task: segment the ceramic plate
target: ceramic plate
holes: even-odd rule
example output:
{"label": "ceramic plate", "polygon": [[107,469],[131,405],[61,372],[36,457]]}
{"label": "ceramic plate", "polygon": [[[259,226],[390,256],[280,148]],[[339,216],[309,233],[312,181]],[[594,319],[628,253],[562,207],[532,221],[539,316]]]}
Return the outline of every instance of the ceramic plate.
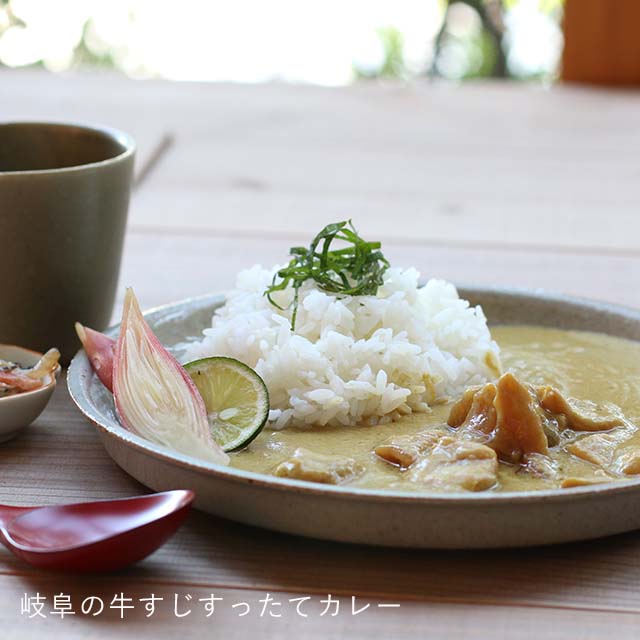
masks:
{"label": "ceramic plate", "polygon": [[[640,479],[571,489],[491,494],[412,494],[321,485],[262,475],[198,461],[153,444],[123,429],[116,419],[112,398],[93,373],[83,350],[74,357],[68,376],[69,393],[81,411],[97,428],[107,452],[127,473],[156,491],[188,487],[196,492],[196,508],[239,522],[298,535],[338,541],[391,546],[441,548],[479,548],[538,545],[593,538],[640,528]],[[565,329],[593,330],[640,341],[640,312],[601,303],[518,290],[460,288],[460,295],[482,306],[491,324],[534,324]],[[198,337],[208,324],[215,308],[223,303],[223,296],[214,295],[184,301],[150,311],[145,315],[162,342],[179,354],[186,336]],[[107,333],[117,335],[117,326]]]}

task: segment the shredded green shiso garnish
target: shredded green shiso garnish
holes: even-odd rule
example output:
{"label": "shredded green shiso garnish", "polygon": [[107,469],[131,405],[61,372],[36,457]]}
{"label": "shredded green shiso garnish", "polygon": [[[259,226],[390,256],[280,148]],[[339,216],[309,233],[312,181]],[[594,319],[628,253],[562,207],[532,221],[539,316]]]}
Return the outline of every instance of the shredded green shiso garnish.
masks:
{"label": "shredded green shiso garnish", "polygon": [[[327,225],[316,236],[308,247],[292,247],[289,252],[293,257],[287,266],[281,269],[274,275],[271,285],[264,291],[271,304],[281,310],[292,308],[291,329],[295,329],[298,305],[299,289],[306,280],[313,280],[320,290],[351,296],[376,294],[379,286],[383,285],[383,274],[390,265],[380,250],[381,242],[367,242],[361,238],[350,220]],[[290,286],[294,288],[294,296],[290,305],[281,308],[272,298],[272,293],[286,289]],[[345,241],[349,246],[331,250],[331,245],[334,240]]]}

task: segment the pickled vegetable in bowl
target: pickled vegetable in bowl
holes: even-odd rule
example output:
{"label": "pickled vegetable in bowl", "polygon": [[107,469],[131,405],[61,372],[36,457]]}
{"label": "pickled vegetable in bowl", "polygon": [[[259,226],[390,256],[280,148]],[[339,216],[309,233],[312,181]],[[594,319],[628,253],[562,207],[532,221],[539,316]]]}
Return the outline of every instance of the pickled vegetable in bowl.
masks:
{"label": "pickled vegetable in bowl", "polygon": [[34,366],[28,366],[12,361],[0,358],[0,399],[42,388],[50,376],[54,374],[59,365],[60,352],[55,348],[50,348]]}

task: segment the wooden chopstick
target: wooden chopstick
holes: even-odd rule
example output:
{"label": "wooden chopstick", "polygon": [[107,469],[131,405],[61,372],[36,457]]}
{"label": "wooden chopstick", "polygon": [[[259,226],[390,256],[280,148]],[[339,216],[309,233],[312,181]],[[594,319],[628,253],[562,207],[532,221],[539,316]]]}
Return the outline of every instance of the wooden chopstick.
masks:
{"label": "wooden chopstick", "polygon": [[134,190],[138,189],[147,178],[162,158],[172,146],[176,138],[173,133],[168,132],[163,135],[139,168],[134,177],[133,186]]}

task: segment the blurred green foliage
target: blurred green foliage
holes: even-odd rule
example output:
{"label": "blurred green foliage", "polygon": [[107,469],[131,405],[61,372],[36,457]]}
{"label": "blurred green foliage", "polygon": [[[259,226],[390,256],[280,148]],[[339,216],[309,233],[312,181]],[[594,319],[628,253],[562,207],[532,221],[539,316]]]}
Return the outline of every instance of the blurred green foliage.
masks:
{"label": "blurred green foliage", "polygon": [[[460,80],[491,77],[524,79],[553,77],[555,70],[553,62],[544,67],[530,69],[523,65],[511,64],[510,55],[514,46],[514,36],[509,31],[508,18],[524,1],[529,5],[537,1],[536,11],[557,27],[561,19],[564,0],[440,0],[443,17],[441,27],[435,31],[425,28],[425,33],[432,33],[430,42],[425,43],[425,59],[421,66],[408,57],[403,32],[392,25],[376,30],[381,52],[380,62],[372,68],[353,67],[353,74],[356,79],[388,78],[406,80],[421,76],[438,77]],[[87,19],[69,60],[69,66],[113,69],[119,66],[114,52],[106,48],[96,49],[91,40],[91,19]],[[0,0],[0,42],[5,31],[26,26],[13,11],[11,0]],[[27,66],[42,66],[44,61],[38,60]]]}
{"label": "blurred green foliage", "polygon": [[[461,80],[485,78],[538,79],[551,75],[546,71],[523,72],[510,68],[508,60],[511,44],[506,36],[505,13],[515,9],[521,0],[444,0],[444,16],[441,27],[434,40],[432,60],[425,73],[431,77],[446,77]],[[390,28],[378,31],[378,35],[384,52],[384,61],[376,71],[355,69],[358,78],[383,78],[387,77],[406,78],[412,75],[405,62],[402,43],[402,34]],[[538,0],[537,11],[559,25],[561,20],[564,0]],[[478,18],[478,29],[469,28],[460,33],[461,29],[457,28],[455,12],[457,6],[463,6]],[[451,56],[457,60],[448,61]]]}

